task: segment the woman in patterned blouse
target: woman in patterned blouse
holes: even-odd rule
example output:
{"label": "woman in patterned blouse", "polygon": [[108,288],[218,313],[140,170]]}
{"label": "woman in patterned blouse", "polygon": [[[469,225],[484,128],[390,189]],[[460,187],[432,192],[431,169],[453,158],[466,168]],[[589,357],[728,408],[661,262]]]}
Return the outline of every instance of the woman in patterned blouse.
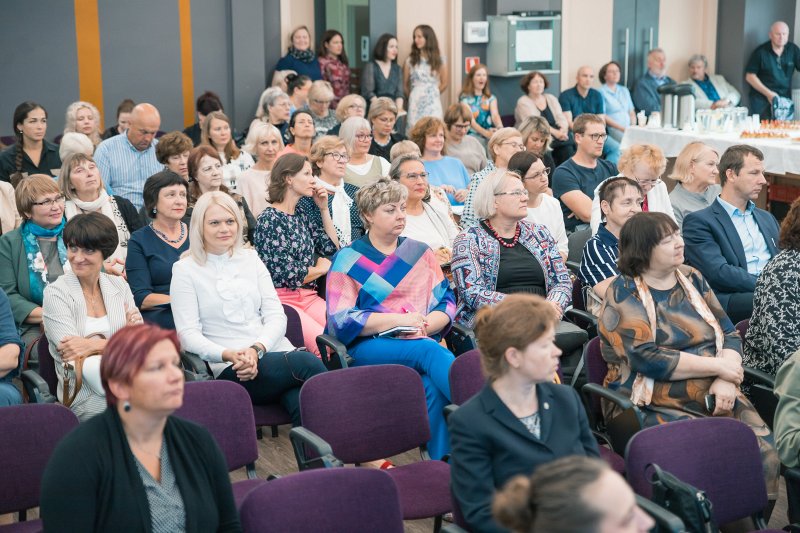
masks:
{"label": "woman in patterned blouse", "polygon": [[[378,364],[400,364],[416,369],[421,375],[426,395],[431,435],[427,448],[434,459],[439,459],[449,451],[448,433],[442,409],[450,402],[449,369],[455,357],[437,341],[449,329],[455,313],[455,298],[432,250],[425,244],[400,236],[405,226],[407,189],[398,183],[384,178],[373,184],[363,187],[356,196],[359,212],[369,233],[337,253],[328,276],[327,307],[328,323],[327,330],[347,346],[356,366]],[[410,331],[394,335],[381,333],[403,326]]]}
{"label": "woman in patterned blouse", "polygon": [[320,67],[323,79],[329,82],[333,88],[334,96],[332,104],[335,107],[342,98],[350,93],[350,70],[347,55],[344,48],[343,37],[339,31],[335,30],[327,30],[322,37],[318,53]]}
{"label": "woman in patterned blouse", "polygon": [[[259,255],[269,271],[281,302],[296,309],[300,317],[306,349],[317,353],[316,337],[323,333],[326,321],[325,302],[317,293],[317,279],[327,274],[332,262],[325,257],[333,255],[338,248],[338,239],[335,226],[328,208],[328,191],[315,181],[308,158],[295,154],[289,154],[279,157],[272,170],[268,192],[272,203],[259,217],[255,234],[255,246]],[[307,214],[296,209],[299,202],[303,197],[311,197],[321,214],[322,225],[313,223]]]}

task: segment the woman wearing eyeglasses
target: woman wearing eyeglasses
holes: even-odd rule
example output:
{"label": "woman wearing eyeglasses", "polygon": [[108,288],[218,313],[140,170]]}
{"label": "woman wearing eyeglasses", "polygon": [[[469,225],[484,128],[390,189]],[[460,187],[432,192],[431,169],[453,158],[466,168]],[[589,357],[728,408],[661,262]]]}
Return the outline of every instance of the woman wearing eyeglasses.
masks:
{"label": "woman wearing eyeglasses", "polygon": [[64,217],[65,199],[53,177],[42,174],[34,174],[21,180],[15,190],[15,202],[23,221],[20,227],[0,237],[0,287],[8,296],[16,325],[19,329],[24,342],[28,343],[39,335],[42,318],[43,289],[62,275],[67,261],[67,254],[62,237],[65,221]]}
{"label": "woman wearing eyeglasses", "polygon": [[568,242],[562,213],[559,202],[549,193],[548,182],[549,170],[545,165],[544,160],[531,151],[517,152],[509,161],[508,170],[516,173],[522,178],[523,184],[528,193],[527,215],[526,220],[533,223],[541,224],[549,230],[556,242],[563,259],[566,261],[568,253]]}
{"label": "woman wearing eyeglasses", "polygon": [[495,304],[511,293],[529,293],[545,297],[557,311],[559,318],[571,303],[572,282],[553,236],[545,226],[527,221],[529,193],[516,173],[504,169],[492,172],[477,187],[474,205],[479,224],[465,230],[456,237],[453,248],[452,272],[459,300],[456,321],[469,327],[473,327],[476,312],[482,307]]}
{"label": "woman wearing eyeglasses", "polygon": [[444,121],[447,128],[445,150],[450,156],[460,160],[467,170],[468,174],[473,175],[486,167],[488,162],[485,148],[475,136],[467,135],[472,118],[470,107],[463,103],[457,103],[449,106],[444,115]]}
{"label": "woman wearing eyeglasses", "polygon": [[371,127],[369,121],[362,117],[349,117],[342,125],[339,136],[344,142],[349,153],[349,160],[344,178],[345,182],[355,186],[359,188],[373,183],[382,177],[387,175],[390,167],[389,162],[381,156],[368,154],[373,139]]}
{"label": "woman wearing eyeglasses", "polygon": [[[632,145],[621,156],[618,163],[619,176],[627,177],[637,182],[642,189],[643,201],[640,209],[644,212],[660,212],[666,214],[675,220],[674,214],[666,184],[659,178],[665,171],[667,161],[662,151],[658,146],[647,144]],[[602,181],[595,190],[592,206],[591,226],[592,234],[596,233],[600,224],[602,215],[600,207],[599,192]]]}
{"label": "woman wearing eyeglasses", "polygon": [[398,107],[389,97],[380,97],[373,100],[367,117],[372,126],[373,136],[372,142],[369,149],[370,154],[382,157],[388,161],[392,160],[390,156],[392,147],[397,143],[405,139],[404,135],[394,131],[398,113]]}
{"label": "woman wearing eyeglasses", "polygon": [[301,110],[309,112],[313,118],[315,131],[314,140],[326,134],[333,128],[339,124],[335,111],[331,108],[331,104],[334,98],[334,93],[330,83],[323,80],[318,80],[313,82],[308,95],[308,105]]}

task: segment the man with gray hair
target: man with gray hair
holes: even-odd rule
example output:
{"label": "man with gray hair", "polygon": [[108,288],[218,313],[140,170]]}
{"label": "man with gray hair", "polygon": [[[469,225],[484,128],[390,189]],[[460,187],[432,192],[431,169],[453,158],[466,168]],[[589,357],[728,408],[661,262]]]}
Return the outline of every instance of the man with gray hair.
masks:
{"label": "man with gray hair", "polygon": [[692,84],[696,109],[714,109],[739,105],[741,96],[737,89],[727,82],[724,77],[718,74],[708,74],[708,61],[705,56],[700,54],[695,54],[688,60],[689,79],[681,83]]}
{"label": "man with gray hair", "polygon": [[791,87],[792,77],[795,70],[800,70],[800,47],[789,41],[789,27],[784,21],[776,21],[770,28],[769,41],[761,44],[753,52],[745,68],[745,79],[750,86],[749,105],[751,112],[756,113],[763,117],[772,117],[772,106],[774,98],[778,96],[791,99]]}
{"label": "man with gray hair", "polygon": [[661,112],[661,108],[660,97],[656,89],[663,85],[676,83],[673,79],[666,75],[666,56],[664,52],[661,48],[655,48],[650,50],[647,56],[647,64],[648,70],[636,83],[633,93],[633,101],[637,110],[645,112],[648,116],[653,112]]}

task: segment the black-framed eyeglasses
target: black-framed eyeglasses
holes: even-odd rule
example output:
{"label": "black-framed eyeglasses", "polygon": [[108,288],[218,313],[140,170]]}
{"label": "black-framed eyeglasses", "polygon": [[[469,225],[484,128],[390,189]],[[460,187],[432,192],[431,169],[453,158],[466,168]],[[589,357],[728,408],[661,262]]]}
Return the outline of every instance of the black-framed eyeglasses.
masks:
{"label": "black-framed eyeglasses", "polygon": [[355,135],[355,137],[357,140],[362,141],[370,140],[374,137],[370,134],[359,134]]}
{"label": "black-framed eyeglasses", "polygon": [[335,161],[340,162],[342,161],[347,162],[350,160],[349,155],[345,153],[332,152],[331,152],[324,153],[324,156],[331,156]]}
{"label": "black-framed eyeglasses", "polygon": [[592,139],[592,141],[597,142],[601,140],[605,141],[608,136],[607,133],[603,133],[585,134],[585,133],[581,135],[583,135],[588,137]]}
{"label": "black-framed eyeglasses", "polygon": [[65,204],[65,195],[60,195],[55,198],[48,199],[38,202],[33,202],[32,205],[36,206],[40,206],[50,208],[56,204],[63,205]]}
{"label": "black-framed eyeglasses", "polygon": [[533,180],[542,178],[546,178],[550,173],[550,168],[546,167],[544,169],[540,171],[529,177],[525,177],[524,176],[523,181],[528,180]]}

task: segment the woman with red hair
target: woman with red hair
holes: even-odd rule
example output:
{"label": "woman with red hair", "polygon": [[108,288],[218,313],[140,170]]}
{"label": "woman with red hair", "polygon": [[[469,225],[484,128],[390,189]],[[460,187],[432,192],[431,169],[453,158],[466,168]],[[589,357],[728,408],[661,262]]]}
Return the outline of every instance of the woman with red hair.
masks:
{"label": "woman with red hair", "polygon": [[54,452],[43,476],[40,514],[45,528],[74,531],[241,531],[224,457],[210,434],[201,427],[170,415],[182,405],[184,380],[179,357],[180,347],[176,332],[147,324],[123,328],[108,341],[101,365],[101,380],[106,393],[107,410],[79,427],[63,439]]}

